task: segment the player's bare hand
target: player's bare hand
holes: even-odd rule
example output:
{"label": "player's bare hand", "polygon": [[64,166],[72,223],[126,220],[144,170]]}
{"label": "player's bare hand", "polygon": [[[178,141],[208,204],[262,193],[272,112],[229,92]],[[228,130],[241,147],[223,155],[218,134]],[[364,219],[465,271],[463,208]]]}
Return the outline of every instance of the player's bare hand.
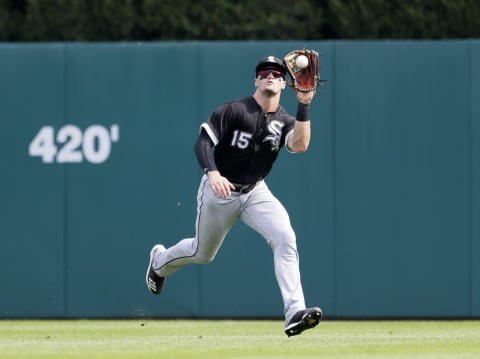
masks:
{"label": "player's bare hand", "polygon": [[231,196],[231,191],[235,188],[233,184],[226,178],[220,175],[219,171],[209,171],[207,174],[211,188],[216,197],[226,199]]}

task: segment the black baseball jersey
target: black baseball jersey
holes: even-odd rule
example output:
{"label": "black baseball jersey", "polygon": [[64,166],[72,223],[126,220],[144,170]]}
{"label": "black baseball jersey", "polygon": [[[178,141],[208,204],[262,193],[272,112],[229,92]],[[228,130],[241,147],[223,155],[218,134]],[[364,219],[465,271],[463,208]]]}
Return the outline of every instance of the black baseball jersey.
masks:
{"label": "black baseball jersey", "polygon": [[285,145],[287,136],[293,128],[295,123],[295,118],[286,112],[280,104],[276,112],[265,113],[253,97],[253,96],[244,98],[225,103],[215,110],[201,126],[206,132],[214,144],[214,156],[216,165],[222,176],[226,177],[230,182],[240,184],[252,184],[267,176],[278,155],[280,149]]}

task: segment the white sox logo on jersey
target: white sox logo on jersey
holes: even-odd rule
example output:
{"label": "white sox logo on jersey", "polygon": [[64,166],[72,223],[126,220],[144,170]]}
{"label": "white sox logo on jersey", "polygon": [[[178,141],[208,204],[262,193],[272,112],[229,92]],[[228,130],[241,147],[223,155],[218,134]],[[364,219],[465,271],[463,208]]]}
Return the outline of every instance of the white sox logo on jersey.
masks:
{"label": "white sox logo on jersey", "polygon": [[270,134],[270,135],[266,136],[264,140],[262,141],[265,142],[270,141],[272,146],[271,149],[273,151],[278,151],[280,146],[280,142],[282,133],[282,129],[285,125],[285,124],[279,121],[273,120],[268,125],[268,130]]}

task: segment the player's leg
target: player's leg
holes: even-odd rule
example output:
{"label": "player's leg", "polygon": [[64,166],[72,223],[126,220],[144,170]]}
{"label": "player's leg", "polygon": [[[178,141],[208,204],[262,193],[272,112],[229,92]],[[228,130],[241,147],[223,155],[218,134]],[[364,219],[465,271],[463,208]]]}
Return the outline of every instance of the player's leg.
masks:
{"label": "player's leg", "polygon": [[322,317],[322,311],[319,307],[306,308],[300,278],[299,261],[295,235],[290,223],[289,216],[283,205],[273,195],[265,184],[261,183],[251,193],[247,198],[241,217],[244,222],[262,235],[270,245],[274,253],[275,273],[281,291],[285,309],[285,333],[289,336],[301,334],[305,330],[315,327],[320,321]]}
{"label": "player's leg", "polygon": [[240,209],[240,202],[237,198],[223,199],[217,198],[213,193],[209,184],[206,176],[204,176],[200,184],[197,196],[196,236],[192,238],[187,238],[182,240],[173,246],[160,253],[156,256],[152,262],[152,266],[156,274],[163,277],[169,276],[184,266],[190,264],[205,264],[211,262],[214,258],[226,235],[238,217]]}
{"label": "player's leg", "polygon": [[305,301],[301,282],[299,266],[299,259],[296,244],[296,237],[291,225],[289,215],[284,207],[270,191],[265,183],[261,182],[253,191],[246,195],[246,202],[240,216],[242,221],[262,235],[273,250],[275,271],[276,278],[280,289],[284,304],[285,316],[287,322],[299,311],[305,309]]}

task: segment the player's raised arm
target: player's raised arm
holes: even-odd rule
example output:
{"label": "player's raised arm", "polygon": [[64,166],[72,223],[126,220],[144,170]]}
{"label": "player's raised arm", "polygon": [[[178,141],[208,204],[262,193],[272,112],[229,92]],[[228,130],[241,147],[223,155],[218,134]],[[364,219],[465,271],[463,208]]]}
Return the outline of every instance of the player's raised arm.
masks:
{"label": "player's raised arm", "polygon": [[305,152],[309,146],[310,138],[310,104],[317,90],[317,86],[321,84],[318,63],[318,52],[311,50],[293,50],[284,57],[284,63],[290,78],[289,84],[295,92],[298,103],[296,118],[296,122],[294,128],[293,133],[288,139],[287,145],[289,150],[293,152]]}
{"label": "player's raised arm", "polygon": [[296,122],[294,127],[293,134],[289,136],[287,145],[289,150],[293,152],[300,153],[305,152],[308,148],[310,141],[311,132],[310,125],[310,103],[312,100],[315,92],[302,92],[298,91],[296,93],[298,102],[296,118]]}

